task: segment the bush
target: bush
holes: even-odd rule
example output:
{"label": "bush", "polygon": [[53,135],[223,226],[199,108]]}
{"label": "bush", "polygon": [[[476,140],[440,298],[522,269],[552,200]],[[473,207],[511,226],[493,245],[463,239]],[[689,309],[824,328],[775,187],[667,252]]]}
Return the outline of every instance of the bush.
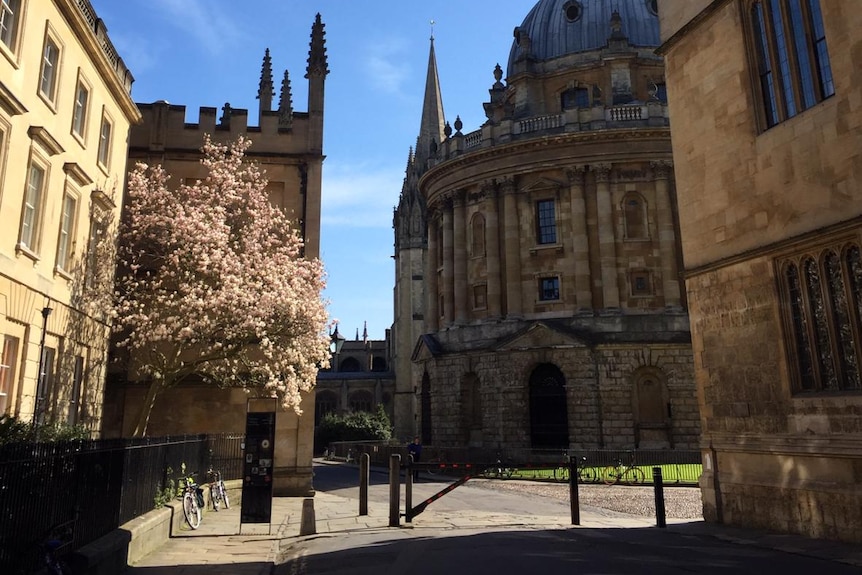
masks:
{"label": "bush", "polygon": [[356,412],[345,414],[327,413],[316,429],[315,438],[315,451],[321,451],[332,442],[341,441],[384,441],[392,438],[392,429],[390,421],[382,406],[378,406],[376,413],[362,412]]}
{"label": "bush", "polygon": [[84,425],[48,424],[35,424],[19,420],[6,414],[0,416],[0,445],[12,443],[64,441],[90,439],[90,431]]}

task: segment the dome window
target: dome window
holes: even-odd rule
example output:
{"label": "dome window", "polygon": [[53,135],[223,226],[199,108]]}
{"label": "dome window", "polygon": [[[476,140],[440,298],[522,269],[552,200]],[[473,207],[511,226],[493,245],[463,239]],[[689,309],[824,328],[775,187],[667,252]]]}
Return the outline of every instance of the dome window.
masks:
{"label": "dome window", "polygon": [[575,1],[570,1],[565,4],[563,8],[564,12],[566,18],[569,23],[573,23],[580,19],[582,12],[582,8],[579,2]]}
{"label": "dome window", "polygon": [[646,5],[650,13],[651,13],[656,16],[658,16],[658,0],[646,0]]}

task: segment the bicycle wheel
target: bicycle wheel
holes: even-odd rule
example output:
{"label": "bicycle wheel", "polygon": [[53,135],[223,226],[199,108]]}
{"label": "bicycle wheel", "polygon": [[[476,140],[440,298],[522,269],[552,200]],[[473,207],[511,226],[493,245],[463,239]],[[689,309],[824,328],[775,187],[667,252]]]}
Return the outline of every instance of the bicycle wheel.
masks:
{"label": "bicycle wheel", "polygon": [[515,468],[504,468],[503,471],[505,478],[510,479],[511,479],[515,472]]}
{"label": "bicycle wheel", "polygon": [[219,511],[219,508],[221,499],[220,490],[218,486],[214,484],[210,485],[211,500],[214,511]]}
{"label": "bicycle wheel", "polygon": [[593,468],[586,467],[584,468],[578,468],[578,479],[580,483],[592,483],[596,482],[595,471]]}
{"label": "bicycle wheel", "polygon": [[645,474],[640,468],[636,467],[631,467],[626,470],[622,475],[622,480],[626,485],[641,484],[645,481]]}
{"label": "bicycle wheel", "polygon": [[433,465],[431,465],[425,470],[428,474],[432,475],[436,475],[439,473],[440,469],[438,465],[440,461],[436,459],[433,459],[428,462]]}
{"label": "bicycle wheel", "polygon": [[198,507],[195,494],[190,492],[186,492],[183,497],[183,509],[184,515],[188,524],[191,529],[195,530],[200,526],[201,518],[200,508]]}
{"label": "bicycle wheel", "polygon": [[564,466],[553,469],[553,473],[554,479],[557,481],[568,481],[570,477],[570,471],[567,466]]}
{"label": "bicycle wheel", "polygon": [[601,478],[605,485],[610,485],[614,484],[618,482],[620,478],[618,474],[617,467],[613,466],[609,466],[604,469]]}
{"label": "bicycle wheel", "polygon": [[221,494],[221,498],[224,504],[225,509],[230,509],[229,497],[223,481],[219,481],[219,486]]}

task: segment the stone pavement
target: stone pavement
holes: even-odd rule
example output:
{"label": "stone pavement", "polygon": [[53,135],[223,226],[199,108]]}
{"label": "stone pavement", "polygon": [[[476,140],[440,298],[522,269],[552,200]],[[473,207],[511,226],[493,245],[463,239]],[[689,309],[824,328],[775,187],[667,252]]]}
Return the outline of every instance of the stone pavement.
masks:
{"label": "stone pavement", "polygon": [[[389,505],[369,501],[368,516],[358,516],[358,500],[318,491],[313,498],[316,534],[300,535],[304,498],[273,498],[272,525],[243,525],[240,532],[238,507],[205,514],[199,529],[185,531],[128,569],[125,575],[270,575],[274,565],[284,560],[279,555],[279,549],[289,549],[291,554],[301,553],[304,541],[324,535],[337,535],[341,545],[353,534],[398,530],[416,530],[426,534],[432,529],[523,529],[636,528],[655,527],[655,519],[638,516],[581,510],[581,527],[572,526],[569,516],[511,515],[499,513],[436,511],[431,506],[411,524],[405,522],[402,516],[400,529],[389,527]],[[776,535],[754,530],[734,528],[697,521],[668,519],[667,531],[687,534],[712,536],[736,544],[757,546],[862,566],[862,547],[787,535]]]}

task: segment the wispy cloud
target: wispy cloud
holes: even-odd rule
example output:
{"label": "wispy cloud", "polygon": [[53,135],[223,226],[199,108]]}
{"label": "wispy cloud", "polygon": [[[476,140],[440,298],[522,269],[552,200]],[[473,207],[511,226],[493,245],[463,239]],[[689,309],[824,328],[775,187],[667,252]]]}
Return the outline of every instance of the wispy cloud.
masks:
{"label": "wispy cloud", "polygon": [[321,225],[335,225],[343,227],[365,228],[380,227],[391,228],[393,209],[397,203],[404,177],[404,169],[391,166],[372,167],[364,165],[327,165],[324,172]]}
{"label": "wispy cloud", "polygon": [[238,40],[239,36],[235,22],[230,17],[230,12],[213,9],[212,3],[207,0],[155,0],[153,4],[155,9],[161,11],[169,22],[186,33],[192,35],[206,51],[215,54],[222,53]]}
{"label": "wispy cloud", "polygon": [[389,94],[404,95],[402,87],[410,72],[407,43],[400,39],[391,38],[387,41],[377,42],[368,46],[368,53],[365,59],[366,77],[374,89]]}

